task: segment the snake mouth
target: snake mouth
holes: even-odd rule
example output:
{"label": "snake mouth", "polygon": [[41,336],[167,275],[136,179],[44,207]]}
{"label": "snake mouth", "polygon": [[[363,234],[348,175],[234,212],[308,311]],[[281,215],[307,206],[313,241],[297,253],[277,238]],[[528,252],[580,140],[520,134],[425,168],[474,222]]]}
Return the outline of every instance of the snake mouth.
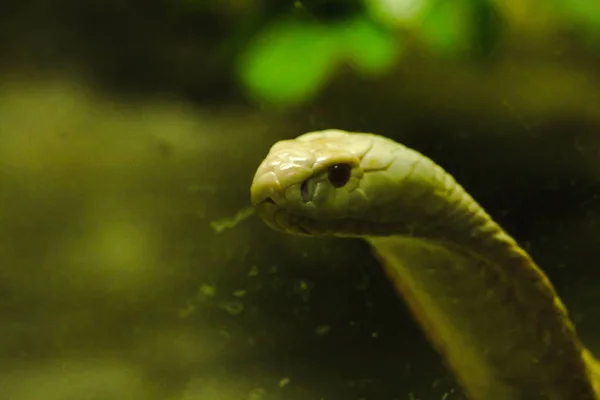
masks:
{"label": "snake mouth", "polygon": [[351,219],[329,220],[322,221],[294,213],[285,207],[280,206],[274,199],[267,197],[255,204],[255,208],[259,217],[273,230],[304,237],[357,237],[366,235],[387,236],[391,228],[385,224],[373,224]]}
{"label": "snake mouth", "polygon": [[275,230],[297,235],[306,236],[312,236],[311,231],[304,224],[310,220],[302,217],[291,212],[285,208],[280,206],[273,198],[268,197],[255,204],[255,208],[259,217],[271,228]]}

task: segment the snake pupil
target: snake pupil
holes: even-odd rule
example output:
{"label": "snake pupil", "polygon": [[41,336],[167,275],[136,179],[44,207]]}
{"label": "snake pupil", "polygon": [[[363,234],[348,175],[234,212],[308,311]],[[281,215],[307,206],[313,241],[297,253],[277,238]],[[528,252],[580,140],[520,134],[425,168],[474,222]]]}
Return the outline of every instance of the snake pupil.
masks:
{"label": "snake pupil", "polygon": [[350,180],[351,174],[351,166],[347,164],[337,164],[332,166],[328,170],[328,178],[330,182],[335,188],[339,188],[344,186]]}

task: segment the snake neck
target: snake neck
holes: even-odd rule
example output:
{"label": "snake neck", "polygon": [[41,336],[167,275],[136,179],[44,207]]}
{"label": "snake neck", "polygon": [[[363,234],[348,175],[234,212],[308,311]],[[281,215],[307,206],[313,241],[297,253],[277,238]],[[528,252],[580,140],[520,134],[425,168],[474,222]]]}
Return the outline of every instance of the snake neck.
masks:
{"label": "snake neck", "polygon": [[566,309],[548,278],[525,251],[446,173],[439,178],[445,194],[428,192],[419,199],[400,204],[396,223],[386,226],[387,231],[370,236],[368,240],[381,260],[386,272],[433,344],[442,355],[473,400],[519,400],[523,399],[582,400],[599,400],[600,368],[580,342]]}
{"label": "snake neck", "polygon": [[594,388],[597,398],[600,398],[600,361],[593,356],[587,349],[584,348],[583,357],[587,365],[589,366],[593,384]]}

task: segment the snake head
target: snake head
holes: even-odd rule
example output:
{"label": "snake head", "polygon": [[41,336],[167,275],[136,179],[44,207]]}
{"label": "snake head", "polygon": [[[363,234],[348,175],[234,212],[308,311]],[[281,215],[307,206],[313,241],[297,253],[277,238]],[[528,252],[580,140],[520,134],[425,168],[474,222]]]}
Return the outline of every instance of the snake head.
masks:
{"label": "snake head", "polygon": [[387,168],[391,163],[391,157],[369,157],[377,136],[366,134],[354,134],[334,129],[304,134],[292,140],[285,140],[278,142],[272,146],[267,156],[257,169],[251,188],[251,199],[257,210],[260,217],[273,229],[301,235],[341,236],[358,234],[356,225],[365,221],[373,203],[365,191],[364,180],[365,172]]}

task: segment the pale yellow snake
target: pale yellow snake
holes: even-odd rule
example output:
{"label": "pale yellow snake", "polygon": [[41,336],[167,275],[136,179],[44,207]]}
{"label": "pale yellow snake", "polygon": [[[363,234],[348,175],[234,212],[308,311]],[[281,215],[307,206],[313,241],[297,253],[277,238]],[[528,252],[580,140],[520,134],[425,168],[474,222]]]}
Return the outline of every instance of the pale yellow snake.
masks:
{"label": "pale yellow snake", "polygon": [[274,229],[294,234],[316,236],[356,237],[367,241],[381,262],[388,277],[405,301],[433,345],[442,356],[471,400],[600,400],[600,369],[597,362],[582,345],[565,308],[547,277],[527,254],[448,173],[424,155],[381,136],[335,130],[305,133],[295,139],[276,142],[258,169],[251,187],[251,199],[262,219]]}

